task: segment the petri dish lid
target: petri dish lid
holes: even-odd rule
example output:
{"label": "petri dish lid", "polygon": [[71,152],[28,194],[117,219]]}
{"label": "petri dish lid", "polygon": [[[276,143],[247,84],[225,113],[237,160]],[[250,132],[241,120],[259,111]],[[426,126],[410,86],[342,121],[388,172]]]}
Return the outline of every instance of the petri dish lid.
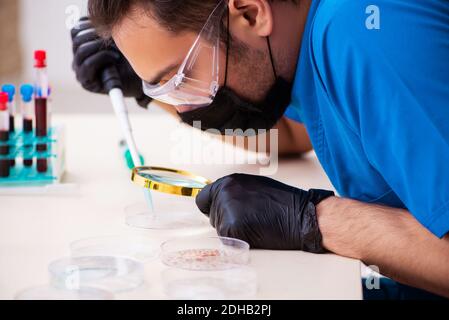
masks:
{"label": "petri dish lid", "polygon": [[132,290],[140,286],[144,281],[144,271],[143,264],[135,260],[125,258],[105,256],[89,256],[87,257],[73,257],[65,258],[52,262],[48,268],[50,275],[51,285],[57,288],[75,290],[80,288],[87,287],[110,291],[114,293]]}
{"label": "petri dish lid", "polygon": [[70,244],[71,257],[105,256],[120,257],[129,259],[133,259],[142,263],[146,263],[155,260],[159,257],[160,247],[155,241],[143,236],[129,236],[116,235],[112,236],[107,236],[87,238],[75,241]]}
{"label": "petri dish lid", "polygon": [[222,237],[187,237],[166,241],[161,246],[161,260],[167,266],[181,269],[205,271],[212,270],[224,270],[234,268],[237,266],[247,265],[250,261],[250,248],[248,243],[237,239]]}
{"label": "petri dish lid", "polygon": [[256,297],[258,288],[257,275],[254,269],[247,266],[241,266],[235,268],[217,271],[194,271],[171,268],[162,272],[162,278],[164,291],[167,296],[172,299],[183,300],[228,300],[253,299]]}
{"label": "petri dish lid", "polygon": [[131,227],[140,229],[157,230],[162,230],[185,229],[208,226],[208,221],[205,216],[196,212],[187,209],[185,210],[173,208],[168,210],[151,212],[145,203],[136,203],[125,208],[126,220],[126,224]]}
{"label": "petri dish lid", "polygon": [[15,300],[114,300],[114,295],[110,292],[104,290],[93,288],[89,288],[87,287],[74,290],[70,290],[62,288],[57,288],[50,286],[39,286],[35,287],[29,288],[20,292],[15,296]]}

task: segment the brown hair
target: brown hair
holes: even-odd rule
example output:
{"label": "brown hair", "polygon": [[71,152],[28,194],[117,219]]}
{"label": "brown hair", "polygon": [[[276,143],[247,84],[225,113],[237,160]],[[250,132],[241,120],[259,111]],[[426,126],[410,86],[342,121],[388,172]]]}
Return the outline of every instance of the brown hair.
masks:
{"label": "brown hair", "polygon": [[[135,8],[143,9],[145,13],[156,19],[157,22],[168,30],[174,32],[178,32],[182,30],[187,30],[200,31],[205,22],[212,11],[218,4],[220,0],[89,0],[88,9],[89,7],[89,15],[92,22],[100,35],[106,38],[110,37],[114,27]],[[298,0],[276,0],[279,1],[291,1],[295,2]]]}

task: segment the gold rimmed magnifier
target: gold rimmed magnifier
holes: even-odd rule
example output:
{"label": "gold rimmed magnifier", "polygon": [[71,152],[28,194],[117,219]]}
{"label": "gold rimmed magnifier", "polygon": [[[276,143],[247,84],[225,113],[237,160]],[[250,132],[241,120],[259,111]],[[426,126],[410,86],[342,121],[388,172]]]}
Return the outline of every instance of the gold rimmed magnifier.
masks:
{"label": "gold rimmed magnifier", "polygon": [[187,171],[166,168],[158,167],[137,167],[132,170],[132,176],[131,178],[133,182],[143,188],[174,195],[190,197],[196,197],[204,187],[211,183],[211,181],[207,179]]}

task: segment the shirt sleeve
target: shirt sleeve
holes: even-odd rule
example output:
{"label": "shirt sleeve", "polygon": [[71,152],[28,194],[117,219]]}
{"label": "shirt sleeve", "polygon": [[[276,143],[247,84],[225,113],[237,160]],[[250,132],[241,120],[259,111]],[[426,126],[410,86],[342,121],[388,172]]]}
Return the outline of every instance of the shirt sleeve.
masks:
{"label": "shirt sleeve", "polygon": [[449,1],[376,0],[380,20],[379,29],[367,27],[367,9],[371,2],[362,0],[324,1],[324,7],[333,5],[337,7],[326,12],[334,12],[316,23],[316,33],[325,36],[313,38],[317,68],[330,100],[336,107],[341,118],[359,137],[367,158],[418,221],[438,237],[442,237],[449,232],[449,22]]}
{"label": "shirt sleeve", "polygon": [[301,118],[300,110],[296,105],[292,104],[289,105],[291,106],[289,106],[284,114],[284,116],[290,119],[299,123],[303,123],[302,116]]}

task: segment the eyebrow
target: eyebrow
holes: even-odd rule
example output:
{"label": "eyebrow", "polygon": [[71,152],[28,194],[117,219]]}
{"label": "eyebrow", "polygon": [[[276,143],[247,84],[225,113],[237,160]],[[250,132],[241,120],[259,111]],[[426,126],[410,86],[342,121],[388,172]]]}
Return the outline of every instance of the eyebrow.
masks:
{"label": "eyebrow", "polygon": [[176,62],[168,66],[162,70],[157,73],[157,75],[150,80],[145,80],[145,82],[146,82],[153,85],[159,83],[167,74],[176,69],[179,68],[180,64],[181,63]]}

